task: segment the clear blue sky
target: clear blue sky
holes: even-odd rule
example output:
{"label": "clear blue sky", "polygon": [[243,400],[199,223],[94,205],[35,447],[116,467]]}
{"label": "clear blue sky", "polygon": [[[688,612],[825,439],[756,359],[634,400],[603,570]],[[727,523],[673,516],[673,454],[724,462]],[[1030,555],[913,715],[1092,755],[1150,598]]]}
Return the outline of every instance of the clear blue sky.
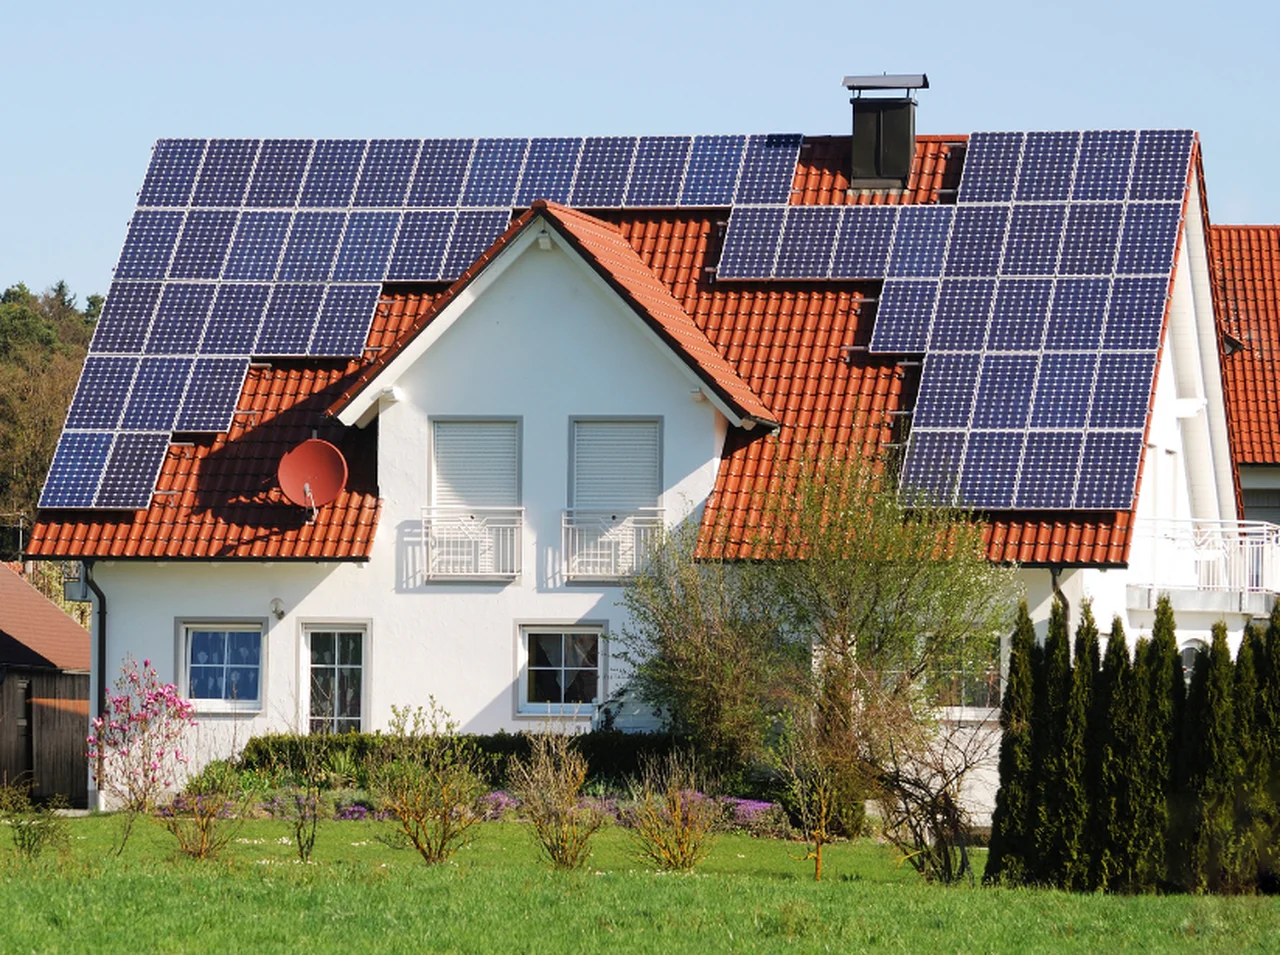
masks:
{"label": "clear blue sky", "polygon": [[933,88],[920,94],[919,131],[958,134],[981,129],[1192,127],[1201,133],[1213,221],[1280,223],[1280,182],[1267,179],[1280,153],[1276,60],[1280,13],[1276,3],[1022,2],[716,2],[421,2],[163,2],[59,3],[14,1],[0,13],[0,100],[7,133],[0,155],[0,288],[21,280],[37,291],[64,277],[78,295],[106,291],[154,139],[165,137],[402,137],[790,131],[817,134],[846,131],[849,106],[839,81],[847,73],[927,71]]}

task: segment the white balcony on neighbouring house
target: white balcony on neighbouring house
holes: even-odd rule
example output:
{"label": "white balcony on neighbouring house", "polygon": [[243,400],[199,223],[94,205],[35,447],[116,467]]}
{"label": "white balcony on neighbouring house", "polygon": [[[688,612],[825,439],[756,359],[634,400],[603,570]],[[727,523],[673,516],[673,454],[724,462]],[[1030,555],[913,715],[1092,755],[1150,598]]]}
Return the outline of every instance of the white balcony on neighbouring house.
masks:
{"label": "white balcony on neighbouring house", "polygon": [[1129,591],[1147,591],[1142,602],[1153,604],[1159,593],[1203,594],[1201,601],[1216,593],[1223,609],[1267,613],[1271,597],[1280,591],[1280,526],[1259,521],[1157,520],[1136,520],[1130,558],[1133,576]]}
{"label": "white balcony on neighbouring house", "polygon": [[523,541],[523,508],[474,508],[454,507],[423,507],[422,516],[426,577],[433,580],[510,580],[520,576]]}
{"label": "white balcony on neighbouring house", "polygon": [[663,508],[642,508],[633,510],[571,509],[565,511],[563,521],[563,549],[566,580],[620,579],[633,575],[642,565],[650,550],[657,542],[664,528]]}

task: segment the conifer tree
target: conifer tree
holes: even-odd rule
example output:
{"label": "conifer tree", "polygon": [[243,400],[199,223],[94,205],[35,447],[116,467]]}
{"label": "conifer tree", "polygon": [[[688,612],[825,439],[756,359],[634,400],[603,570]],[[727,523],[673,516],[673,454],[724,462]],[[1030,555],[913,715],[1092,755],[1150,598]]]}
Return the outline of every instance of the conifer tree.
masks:
{"label": "conifer tree", "polygon": [[1235,785],[1238,774],[1238,761],[1234,735],[1232,688],[1232,662],[1227,644],[1225,623],[1214,624],[1211,648],[1197,658],[1188,703],[1188,750],[1195,759],[1190,768],[1190,788],[1195,797],[1194,834],[1189,861],[1189,888],[1193,891],[1219,892],[1227,885],[1238,854],[1234,823]]}
{"label": "conifer tree", "polygon": [[1066,853],[1064,842],[1065,788],[1064,736],[1071,684],[1070,643],[1065,608],[1060,600],[1055,599],[1051,609],[1048,630],[1043,649],[1042,677],[1043,691],[1037,699],[1038,716],[1033,729],[1033,742],[1038,753],[1037,808],[1035,832],[1035,861],[1033,872],[1036,882],[1043,885],[1062,885]]}
{"label": "conifer tree", "polygon": [[1271,880],[1274,885],[1280,885],[1280,602],[1272,610],[1269,624],[1255,645],[1255,665],[1258,676],[1258,692],[1256,702],[1257,731],[1264,764],[1268,765],[1268,796],[1266,810],[1268,816],[1264,855],[1260,861],[1263,875]]}
{"label": "conifer tree", "polygon": [[1098,632],[1090,603],[1086,600],[1082,606],[1080,623],[1077,627],[1063,733],[1060,817],[1058,821],[1062,851],[1062,886],[1070,890],[1082,890],[1090,887],[1090,845],[1092,797],[1086,743],[1094,683],[1098,669]]}
{"label": "conifer tree", "polygon": [[1158,682],[1163,690],[1164,682],[1153,680],[1151,642],[1145,637],[1139,639],[1134,652],[1132,677],[1128,688],[1130,725],[1124,728],[1128,764],[1132,775],[1129,811],[1132,829],[1128,847],[1132,852],[1131,867],[1125,874],[1125,892],[1151,891],[1163,875],[1167,818],[1166,794],[1163,783],[1164,775],[1157,764],[1168,761],[1161,737],[1157,739],[1152,727],[1159,722],[1155,713],[1159,708],[1151,699],[1151,686]]}
{"label": "conifer tree", "polygon": [[1127,889],[1133,868],[1132,835],[1132,752],[1127,744],[1134,737],[1131,705],[1133,675],[1128,647],[1121,620],[1117,616],[1113,621],[1094,697],[1093,716],[1089,724],[1090,751],[1096,763],[1097,787],[1091,829],[1094,834],[1091,881],[1094,887],[1114,891]]}
{"label": "conifer tree", "polygon": [[1026,601],[1020,604],[1014,632],[1011,639],[1007,678],[1001,712],[1002,733],[999,760],[1000,785],[992,818],[992,831],[987,864],[983,879],[984,883],[1018,885],[1027,881],[1030,860],[1034,849],[1032,841],[1035,820],[1032,729],[1033,701],[1032,653],[1035,646],[1035,634]]}
{"label": "conifer tree", "polygon": [[1170,823],[1170,810],[1176,778],[1175,768],[1180,754],[1180,728],[1185,697],[1185,683],[1177,644],[1175,619],[1168,594],[1162,594],[1157,605],[1151,640],[1147,647],[1146,678],[1148,750],[1143,759],[1147,775],[1144,785],[1148,815],[1144,816],[1147,827],[1147,848],[1141,865],[1147,885],[1151,888],[1170,881],[1175,874],[1169,870],[1169,862],[1176,862],[1176,856],[1170,852],[1170,840],[1178,841]]}
{"label": "conifer tree", "polygon": [[1232,691],[1234,705],[1235,737],[1240,775],[1235,794],[1235,830],[1239,848],[1229,887],[1237,891],[1251,889],[1257,884],[1263,852],[1268,848],[1269,813],[1268,770],[1265,749],[1259,730],[1259,687],[1256,660],[1264,645],[1264,636],[1252,627],[1246,630],[1236,658]]}

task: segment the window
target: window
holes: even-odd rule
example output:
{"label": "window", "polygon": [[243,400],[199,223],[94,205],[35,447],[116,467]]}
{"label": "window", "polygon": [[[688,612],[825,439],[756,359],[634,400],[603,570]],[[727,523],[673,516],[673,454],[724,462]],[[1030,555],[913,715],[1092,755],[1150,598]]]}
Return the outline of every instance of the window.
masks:
{"label": "window", "polygon": [[259,709],[261,704],[261,685],[263,629],[261,624],[190,624],[185,626],[185,658],[187,669],[187,695],[199,709]]}
{"label": "window", "polygon": [[523,629],[522,634],[524,661],[520,683],[520,712],[554,715],[592,712],[600,698],[602,631],[598,628],[535,627]]}
{"label": "window", "polygon": [[309,725],[311,733],[340,733],[361,730],[363,687],[364,631],[352,629],[315,629],[308,632],[310,660],[310,690]]}
{"label": "window", "polygon": [[1209,649],[1207,644],[1202,640],[1194,638],[1185,642],[1180,652],[1181,661],[1185,684],[1190,684],[1198,656]]}

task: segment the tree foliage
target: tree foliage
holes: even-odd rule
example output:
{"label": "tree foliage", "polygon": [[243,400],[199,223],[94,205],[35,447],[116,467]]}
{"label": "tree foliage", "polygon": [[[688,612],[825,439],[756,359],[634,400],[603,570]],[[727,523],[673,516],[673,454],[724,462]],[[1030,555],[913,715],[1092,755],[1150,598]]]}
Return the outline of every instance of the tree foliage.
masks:
{"label": "tree foliage", "polygon": [[1028,836],[1033,830],[1036,788],[1034,770],[1032,661],[1035,633],[1026,601],[1020,603],[1017,620],[1011,641],[1007,676],[1001,711],[1001,739],[999,761],[1000,788],[997,794],[992,820],[992,831],[984,882],[1020,884],[1028,880],[1030,864],[1034,857],[1034,846]]}

